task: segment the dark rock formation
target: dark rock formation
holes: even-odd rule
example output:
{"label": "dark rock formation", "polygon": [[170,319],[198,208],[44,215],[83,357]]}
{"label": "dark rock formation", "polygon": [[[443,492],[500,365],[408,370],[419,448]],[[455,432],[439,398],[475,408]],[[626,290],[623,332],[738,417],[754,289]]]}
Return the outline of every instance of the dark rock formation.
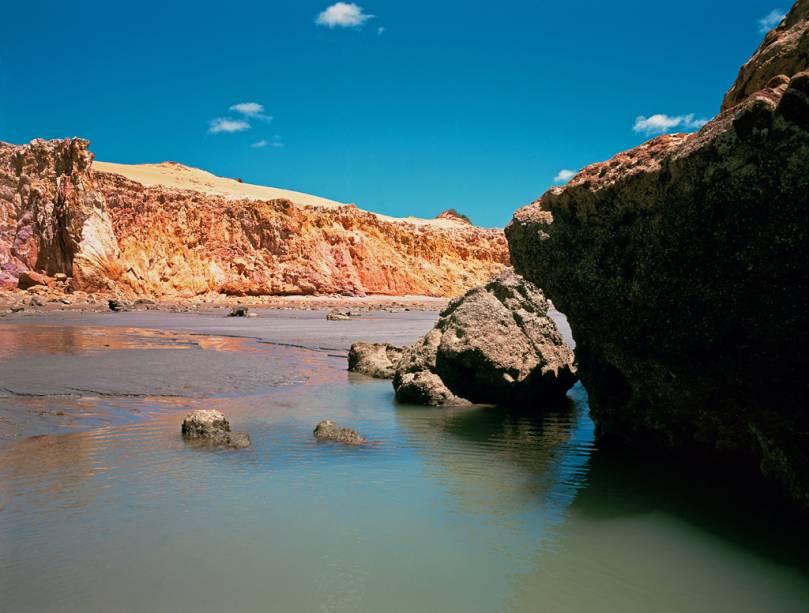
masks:
{"label": "dark rock formation", "polygon": [[248,317],[248,308],[243,306],[238,306],[240,307],[235,307],[228,313],[228,317]]}
{"label": "dark rock formation", "polygon": [[357,372],[374,378],[387,379],[393,378],[396,366],[402,355],[404,348],[385,343],[372,343],[359,342],[352,344],[348,356],[348,371]]}
{"label": "dark rock formation", "polygon": [[245,432],[231,432],[230,425],[228,421],[222,413],[216,410],[207,410],[201,409],[189,413],[184,420],[182,426],[182,434],[185,439],[190,442],[235,449],[248,448],[251,444],[249,435]]}
{"label": "dark rock formation", "polygon": [[118,300],[112,299],[108,299],[108,307],[110,311],[117,312],[127,311],[127,305],[123,302]]}
{"label": "dark rock formation", "polygon": [[317,424],[313,431],[314,437],[321,441],[336,442],[352,445],[364,444],[367,441],[358,432],[352,429],[338,426],[330,420],[324,420]]}
{"label": "dark rock formation", "polygon": [[[565,187],[551,189],[539,201],[517,212],[507,232],[514,268],[539,285],[568,318],[577,342],[577,359],[600,436],[696,454],[760,463],[762,472],[781,482],[795,497],[809,504],[809,339],[809,80],[807,47],[809,2],[801,0],[746,66],[724,105],[728,109],[695,134],[662,136],[610,160],[584,169]],[[771,76],[783,68],[787,75]]]}
{"label": "dark rock formation", "polygon": [[535,399],[549,400],[562,397],[576,380],[572,351],[564,342],[554,322],[548,315],[549,303],[537,287],[510,271],[505,271],[485,285],[473,289],[449,304],[434,327],[423,339],[407,349],[398,364],[394,380],[397,399],[403,402],[434,405],[447,405],[475,403],[507,403]]}

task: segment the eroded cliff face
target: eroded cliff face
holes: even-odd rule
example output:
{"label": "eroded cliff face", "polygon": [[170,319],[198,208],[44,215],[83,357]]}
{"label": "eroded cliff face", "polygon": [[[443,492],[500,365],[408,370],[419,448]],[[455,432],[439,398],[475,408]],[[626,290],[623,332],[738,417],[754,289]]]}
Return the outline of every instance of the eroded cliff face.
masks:
{"label": "eroded cliff face", "polygon": [[[809,2],[801,0],[748,64],[724,104],[725,111],[696,134],[662,136],[610,160],[584,168],[566,187],[552,189],[536,202],[517,212],[506,232],[515,269],[541,287],[568,319],[576,339],[579,373],[590,395],[591,407],[600,435],[620,438],[633,444],[759,463],[764,473],[781,482],[795,498],[809,505],[809,353],[804,350],[809,336],[809,72],[808,39]],[[777,40],[783,42],[777,63],[768,59]]]}
{"label": "eroded cliff face", "polygon": [[76,287],[90,291],[108,288],[108,267],[118,259],[117,245],[103,199],[96,189],[91,168],[92,156],[87,150],[88,141],[78,139],[48,142],[37,140],[27,145],[17,146],[0,143],[0,287],[16,286],[19,275],[28,269],[51,274],[62,273],[73,278]]}
{"label": "eroded cliff face", "polygon": [[[264,200],[179,188],[189,183],[187,178],[171,187],[159,184],[146,185],[117,173],[93,171],[87,140],[74,139],[62,141],[38,141],[22,146],[0,144],[0,284],[15,285],[21,272],[28,270],[71,275],[76,288],[92,291],[103,289],[126,296],[184,296],[209,293],[236,295],[325,294],[360,295],[370,294],[452,296],[486,280],[509,263],[503,231],[477,228],[460,219],[398,220],[301,194],[308,206],[285,199]],[[158,164],[153,173],[200,173],[221,183],[228,181],[183,166]],[[248,186],[258,195],[272,190]]]}

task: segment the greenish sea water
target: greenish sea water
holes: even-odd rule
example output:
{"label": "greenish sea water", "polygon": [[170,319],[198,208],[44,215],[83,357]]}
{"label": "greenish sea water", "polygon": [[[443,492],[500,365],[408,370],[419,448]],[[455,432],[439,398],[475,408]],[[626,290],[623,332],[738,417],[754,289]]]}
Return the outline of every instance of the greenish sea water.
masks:
{"label": "greenish sea water", "polygon": [[[125,382],[137,367],[127,352],[152,351],[165,372],[186,369],[200,377],[187,397],[163,386],[160,394],[138,396],[94,391],[0,396],[0,415],[10,422],[21,411],[41,411],[43,428],[56,413],[69,425],[46,435],[8,438],[0,451],[0,610],[12,612],[338,611],[467,612],[516,611],[641,613],[687,611],[768,612],[809,611],[809,555],[802,520],[777,512],[751,491],[682,469],[614,457],[596,447],[584,389],[575,386],[565,407],[431,409],[395,404],[390,383],[347,373],[344,358],[335,353],[215,337],[108,330],[109,337],[67,350],[117,365]],[[250,431],[253,447],[238,453],[187,448],[179,435],[179,423],[187,409],[204,407],[224,410],[237,430]],[[208,390],[212,376],[197,351],[228,355],[249,372],[249,391],[241,390],[238,376],[219,394]],[[358,449],[319,443],[312,436],[313,425],[325,417],[359,429],[372,443]],[[17,350],[0,355],[0,367],[36,357],[20,342]],[[257,385],[252,371],[268,373],[267,386]],[[8,339],[30,328],[5,328]]]}

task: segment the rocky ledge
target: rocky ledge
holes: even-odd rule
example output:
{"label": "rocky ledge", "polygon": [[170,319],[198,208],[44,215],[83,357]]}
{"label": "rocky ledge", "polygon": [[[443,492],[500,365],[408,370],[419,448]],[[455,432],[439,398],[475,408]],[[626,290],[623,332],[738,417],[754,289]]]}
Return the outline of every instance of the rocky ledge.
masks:
{"label": "rocky ledge", "polygon": [[476,287],[449,304],[434,327],[423,339],[407,349],[397,364],[393,383],[398,401],[436,406],[478,403],[504,404],[528,401],[550,401],[562,398],[576,380],[573,353],[565,343],[553,320],[548,315],[550,305],[537,287],[510,271],[505,271],[483,286]]}
{"label": "rocky ledge", "polygon": [[778,481],[797,499],[809,505],[809,353],[805,350],[809,335],[809,71],[809,1],[801,0],[742,70],[719,115],[696,134],[664,135],[610,160],[584,168],[566,187],[552,189],[536,202],[517,212],[506,232],[515,269],[540,286],[568,318],[577,342],[578,371],[589,393],[591,409],[600,437],[708,458],[758,463],[763,473]]}

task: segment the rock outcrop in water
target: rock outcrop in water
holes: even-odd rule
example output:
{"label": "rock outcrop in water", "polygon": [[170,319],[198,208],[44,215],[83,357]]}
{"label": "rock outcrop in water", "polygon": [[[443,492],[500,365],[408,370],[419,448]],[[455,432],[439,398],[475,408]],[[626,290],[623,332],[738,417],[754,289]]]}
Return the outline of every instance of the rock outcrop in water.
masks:
{"label": "rock outcrop in water", "polygon": [[723,105],[724,111],[696,134],[665,135],[604,162],[584,168],[565,188],[553,188],[535,203],[518,211],[506,232],[515,269],[540,286],[568,318],[577,342],[577,359],[600,436],[694,454],[758,462],[764,473],[781,482],[794,497],[809,505],[809,353],[805,350],[809,336],[809,71],[809,2],[801,0],[745,67]]}
{"label": "rock outcrop in water", "polygon": [[[152,170],[170,178],[179,176],[184,180],[167,185],[142,183],[123,176],[129,166],[107,165],[113,172],[94,171],[87,140],[70,139],[61,141],[36,140],[22,147],[0,143],[0,286],[12,287],[24,271],[67,274],[77,289],[114,291],[122,296],[183,296],[212,293],[240,296],[308,294],[364,295],[368,294],[454,296],[485,280],[508,264],[507,248],[502,230],[477,228],[460,219],[445,217],[436,220],[394,219],[305,195],[237,183],[176,164],[153,165]],[[303,205],[287,199],[260,199],[263,190],[299,197]],[[232,194],[211,190],[208,181],[234,185]]]}
{"label": "rock outcrop in water", "polygon": [[190,442],[235,449],[240,449],[249,447],[251,443],[249,435],[245,432],[232,432],[228,421],[220,411],[201,409],[189,413],[183,421],[181,430],[184,438]]}
{"label": "rock outcrop in water", "polygon": [[330,420],[323,420],[317,424],[313,431],[314,437],[321,441],[341,443],[351,445],[360,445],[368,442],[357,431],[352,429],[338,426]]}
{"label": "rock outcrop in water", "polygon": [[387,379],[393,378],[397,364],[401,358],[405,348],[385,343],[372,343],[358,342],[351,345],[348,356],[348,370],[366,375],[374,378]]}
{"label": "rock outcrop in water", "polygon": [[407,349],[397,365],[394,381],[397,399],[403,402],[441,406],[474,403],[507,403],[529,400],[553,400],[563,397],[576,380],[572,351],[565,343],[553,320],[548,315],[550,305],[536,286],[510,271],[505,271],[484,286],[477,287],[449,304],[434,327],[423,339]]}

